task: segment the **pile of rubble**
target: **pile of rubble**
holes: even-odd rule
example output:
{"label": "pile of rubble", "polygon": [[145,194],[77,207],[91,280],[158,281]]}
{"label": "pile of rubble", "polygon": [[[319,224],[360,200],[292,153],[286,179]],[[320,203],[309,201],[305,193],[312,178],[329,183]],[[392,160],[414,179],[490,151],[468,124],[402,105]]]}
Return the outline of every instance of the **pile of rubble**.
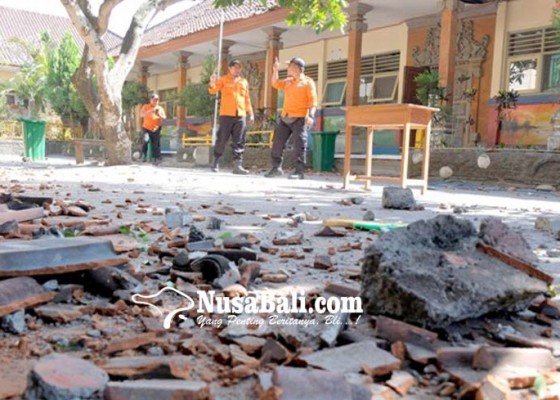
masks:
{"label": "pile of rubble", "polygon": [[[150,212],[161,220],[122,224],[124,207],[113,216],[96,215],[92,204],[26,196],[0,195],[0,261],[0,328],[5,332],[0,344],[0,361],[9,368],[0,369],[0,397],[36,399],[209,398],[313,399],[395,399],[410,395],[420,398],[442,397],[467,399],[538,398],[552,399],[560,393],[556,364],[560,305],[546,296],[552,278],[534,267],[536,261],[523,238],[496,219],[484,220],[479,231],[469,222],[445,215],[397,229],[401,225],[375,222],[373,214],[361,221],[360,241],[353,237],[356,221],[333,220],[318,229],[315,240],[334,240],[326,253],[317,250],[297,229],[299,223],[318,219],[311,214],[267,215],[268,219],[287,217],[289,228],[267,243],[249,231],[234,236],[221,231],[228,219],[246,211],[223,205],[203,207],[207,215],[173,207],[158,213],[140,201],[132,205],[136,216]],[[319,298],[360,296],[360,281],[364,308],[370,313],[284,314],[269,313],[232,315],[222,312],[200,314],[188,301],[197,302],[200,293],[216,293],[217,298],[253,297],[264,291],[280,300],[296,291],[302,295],[304,311]],[[278,265],[285,259],[301,263],[301,267],[328,276],[339,269],[332,257],[338,253],[361,253],[366,249],[362,270],[345,269],[345,281],[291,286],[292,273]],[[395,208],[421,209],[405,195]]]}

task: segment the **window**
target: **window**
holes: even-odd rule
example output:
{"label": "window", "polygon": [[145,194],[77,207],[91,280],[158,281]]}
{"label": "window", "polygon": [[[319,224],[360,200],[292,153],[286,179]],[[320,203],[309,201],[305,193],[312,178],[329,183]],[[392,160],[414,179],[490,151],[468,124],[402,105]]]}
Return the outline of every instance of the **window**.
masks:
{"label": "window", "polygon": [[324,106],[331,105],[340,105],[343,103],[346,92],[346,78],[340,79],[327,81],[323,95],[323,99],[322,103]]}
{"label": "window", "polygon": [[507,50],[508,58],[506,74],[506,85],[509,90],[514,90],[525,93],[539,93],[539,92],[556,90],[560,88],[560,44],[557,40],[556,34],[553,28],[545,28],[520,32],[510,33],[508,39],[508,46]]}
{"label": "window", "polygon": [[399,51],[363,57],[361,61],[360,103],[372,103],[393,102],[397,102],[398,79],[398,75],[400,67],[400,53]]}
{"label": "window", "polygon": [[396,96],[398,83],[398,77],[397,73],[384,73],[374,75],[373,79],[371,93],[370,91],[371,97],[367,100],[370,102],[392,102],[396,100]]}

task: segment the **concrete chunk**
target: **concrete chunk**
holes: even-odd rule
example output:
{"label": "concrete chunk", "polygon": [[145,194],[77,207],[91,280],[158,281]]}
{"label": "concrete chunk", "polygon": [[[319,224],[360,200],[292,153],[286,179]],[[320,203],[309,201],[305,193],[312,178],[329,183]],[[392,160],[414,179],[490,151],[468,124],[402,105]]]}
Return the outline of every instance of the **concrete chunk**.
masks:
{"label": "concrete chunk", "polygon": [[145,400],[151,400],[155,399],[162,400],[173,400],[177,399],[188,400],[201,400],[208,399],[210,395],[209,387],[205,382],[197,381],[162,379],[155,379],[151,380],[140,380],[120,382],[113,382],[109,383],[105,392],[105,400],[122,400],[126,399]]}
{"label": "concrete chunk", "polygon": [[275,398],[279,400],[299,400],[303,399],[310,400],[352,399],[352,390],[351,385],[347,383],[343,375],[327,371],[312,370],[308,370],[300,368],[282,367],[277,367],[273,373],[272,380],[273,386],[269,391],[274,391],[275,387],[279,389],[279,396],[269,398]]}
{"label": "concrete chunk", "polygon": [[40,360],[32,369],[30,375],[30,383],[24,397],[29,400],[49,399],[50,400],[77,400],[94,398],[102,394],[109,380],[107,373],[90,362],[77,358],[61,354],[54,353]]}
{"label": "concrete chunk", "polygon": [[0,277],[5,277],[41,275],[63,273],[125,264],[128,259],[117,257],[111,242],[95,238],[83,237],[81,238],[45,238],[34,240],[13,240],[0,242]]}
{"label": "concrete chunk", "polygon": [[401,361],[385,350],[379,349],[374,341],[364,341],[331,349],[324,350],[308,354],[301,357],[308,365],[326,370],[343,374],[347,372],[358,372],[365,370],[368,375],[382,375],[400,368]]}
{"label": "concrete chunk", "polygon": [[394,209],[409,210],[414,208],[416,204],[412,190],[409,188],[385,187],[382,193],[382,204],[383,208],[390,209]]}
{"label": "concrete chunk", "polygon": [[[421,220],[402,228],[387,232],[367,250],[362,270],[362,295],[366,311],[372,314],[387,315],[409,323],[431,328],[443,328],[452,323],[498,311],[517,311],[526,307],[537,295],[548,292],[545,282],[527,275],[500,260],[477,251],[476,246],[480,241],[478,233],[470,221],[457,219],[449,215],[441,215],[430,220]],[[501,251],[528,261],[532,258],[528,249],[521,245],[525,242],[521,235],[498,223],[486,222],[486,228],[481,229],[482,238]]]}

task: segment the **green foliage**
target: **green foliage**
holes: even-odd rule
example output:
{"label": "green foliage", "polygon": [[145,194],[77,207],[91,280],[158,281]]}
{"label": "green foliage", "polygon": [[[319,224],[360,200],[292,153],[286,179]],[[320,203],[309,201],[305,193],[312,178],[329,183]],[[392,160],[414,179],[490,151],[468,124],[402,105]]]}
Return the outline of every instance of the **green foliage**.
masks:
{"label": "green foliage", "polygon": [[[289,9],[290,13],[286,19],[287,25],[299,25],[308,27],[318,32],[329,30],[342,30],[348,21],[344,11],[349,5],[348,1],[344,0],[277,0],[279,6]],[[217,7],[224,7],[232,5],[241,5],[248,0],[213,0],[213,4]],[[268,2],[267,0],[256,0],[265,7]]]}
{"label": "green foliage", "polygon": [[542,374],[538,374],[535,378],[532,390],[537,396],[540,399],[544,398],[544,396],[546,392],[547,386],[546,381]]}
{"label": "green foliage", "polygon": [[187,108],[187,113],[189,116],[202,117],[211,117],[214,112],[214,96],[211,96],[208,92],[208,84],[216,66],[216,59],[212,54],[203,61],[200,83],[193,83],[189,81],[186,87],[179,92],[177,96],[177,104]]}
{"label": "green foliage", "polygon": [[127,114],[131,112],[134,107],[139,105],[149,103],[149,91],[148,87],[137,81],[126,81],[123,86],[122,95],[122,103],[123,109]]}
{"label": "green foliage", "polygon": [[504,110],[515,109],[520,96],[518,92],[514,90],[508,91],[504,90],[500,90],[497,95],[492,98],[496,102],[495,108],[498,112],[498,119],[501,120],[504,118]]}
{"label": "green foliage", "polygon": [[[53,46],[48,34],[43,33],[40,38],[41,44],[37,50],[30,44],[22,40],[16,39],[10,40],[14,43],[19,45],[28,57],[28,61],[23,65],[12,79],[3,87],[3,94],[11,93],[17,96],[18,99],[27,103],[27,117],[37,119],[40,112],[44,112],[47,101],[46,96],[46,85],[48,70],[48,58]],[[24,107],[24,104],[19,105]]]}
{"label": "green foliage", "polygon": [[445,98],[445,88],[439,86],[439,75],[437,71],[429,69],[417,75],[414,80],[417,85],[416,96],[419,101],[424,105],[436,106],[433,104],[434,100],[438,102]]}
{"label": "green foliage", "polygon": [[556,4],[553,8],[552,20],[553,28],[555,29],[557,36],[557,37],[560,42],[560,0],[556,0]]}
{"label": "green foliage", "polygon": [[74,121],[76,121],[87,118],[88,114],[87,110],[75,88],[72,80],[79,66],[81,57],[80,51],[71,34],[67,31],[58,47],[53,51],[48,54],[48,71],[46,83],[46,96],[53,110],[62,118],[69,118]]}
{"label": "green foliage", "polygon": [[137,247],[142,251],[147,251],[150,239],[149,235],[145,230],[138,226],[124,225],[118,230],[120,234],[128,235],[133,237],[140,242]]}

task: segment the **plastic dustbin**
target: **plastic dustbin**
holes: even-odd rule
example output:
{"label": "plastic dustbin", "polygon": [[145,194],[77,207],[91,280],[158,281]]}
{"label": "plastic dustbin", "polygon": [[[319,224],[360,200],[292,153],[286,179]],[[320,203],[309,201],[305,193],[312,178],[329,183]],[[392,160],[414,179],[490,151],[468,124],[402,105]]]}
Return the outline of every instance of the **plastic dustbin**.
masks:
{"label": "plastic dustbin", "polygon": [[30,158],[32,160],[45,160],[45,131],[46,121],[40,120],[32,120],[23,118],[19,120],[23,123],[23,132],[25,156]]}
{"label": "plastic dustbin", "polygon": [[332,171],[334,167],[334,163],[335,145],[336,137],[339,133],[339,131],[324,131],[320,132],[311,132],[312,144],[313,169],[316,171]]}

